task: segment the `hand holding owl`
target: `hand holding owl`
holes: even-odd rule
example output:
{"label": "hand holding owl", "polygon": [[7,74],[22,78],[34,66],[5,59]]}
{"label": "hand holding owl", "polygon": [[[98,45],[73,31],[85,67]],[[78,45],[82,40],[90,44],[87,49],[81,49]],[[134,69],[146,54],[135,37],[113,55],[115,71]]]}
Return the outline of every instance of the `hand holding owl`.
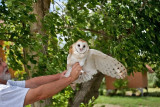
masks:
{"label": "hand holding owl", "polygon": [[72,70],[70,74],[70,76],[72,80],[73,81],[74,81],[78,78],[81,73],[80,70],[81,72],[82,68],[79,64],[80,63],[75,63],[72,68]]}
{"label": "hand holding owl", "polygon": [[71,46],[69,50],[69,54],[67,58],[67,70],[68,70],[65,75],[67,77],[69,77],[71,72],[73,68],[71,67],[77,62],[79,62],[80,66],[81,66],[84,68],[80,71],[83,72],[81,75],[79,75],[78,79],[72,83],[82,83],[87,81],[91,79],[92,79],[93,75],[97,73],[97,72],[101,72],[106,75],[113,77],[113,78],[122,79],[127,75],[127,71],[125,67],[118,61],[116,59],[109,56],[97,50],[93,49],[89,49],[87,42],[81,39],[79,40]]}

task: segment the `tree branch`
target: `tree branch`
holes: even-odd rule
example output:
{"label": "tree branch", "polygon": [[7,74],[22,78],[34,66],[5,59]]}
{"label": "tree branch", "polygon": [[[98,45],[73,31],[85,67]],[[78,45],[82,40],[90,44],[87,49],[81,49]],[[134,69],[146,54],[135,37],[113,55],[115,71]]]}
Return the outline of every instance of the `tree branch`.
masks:
{"label": "tree branch", "polygon": [[[98,34],[103,36],[107,36],[105,31],[101,30],[98,31],[93,29],[80,28],[78,29],[85,31],[90,31],[92,33]],[[65,27],[63,28],[70,29],[74,29],[76,27]]]}
{"label": "tree branch", "polygon": [[0,37],[0,40],[6,41],[10,41],[13,42],[15,41],[11,38],[6,38],[2,36],[5,35],[13,35],[15,33],[8,33],[4,32],[6,33],[0,33],[0,35],[3,37]]}
{"label": "tree branch", "polygon": [[[113,36],[108,36],[105,31],[101,30],[98,31],[93,29],[79,28],[77,28],[83,31],[88,31],[92,33],[100,35],[107,39],[113,39]],[[75,29],[75,27],[63,27],[66,29]]]}
{"label": "tree branch", "polygon": [[75,96],[74,99],[71,100],[70,98],[69,105],[69,106],[74,107],[79,107],[82,102],[85,104],[87,104],[92,97],[95,96],[93,97],[97,98],[99,94],[98,90],[102,81],[102,80],[104,76],[103,74],[99,72],[99,74],[98,72],[95,76],[94,74],[94,78],[87,82],[83,83],[82,84],[79,90],[80,91],[77,91]]}
{"label": "tree branch", "polygon": [[0,33],[0,36],[2,34],[6,34],[10,35],[14,33]]}
{"label": "tree branch", "polygon": [[0,37],[0,40],[5,41],[16,42],[10,39],[1,39]]}
{"label": "tree branch", "polygon": [[0,38],[0,40],[5,41],[16,42],[10,38],[6,39],[7,38]]}
{"label": "tree branch", "polygon": [[107,36],[105,32],[105,31],[102,30],[98,31],[92,29],[88,29],[78,28],[85,31],[89,31],[93,33],[98,34],[103,36]]}

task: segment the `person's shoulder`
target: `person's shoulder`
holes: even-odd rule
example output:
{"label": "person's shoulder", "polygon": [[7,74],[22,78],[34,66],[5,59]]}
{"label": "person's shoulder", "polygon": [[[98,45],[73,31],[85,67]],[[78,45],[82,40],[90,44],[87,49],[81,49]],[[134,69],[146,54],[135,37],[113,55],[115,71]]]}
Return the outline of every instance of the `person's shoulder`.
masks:
{"label": "person's shoulder", "polygon": [[[24,102],[25,98],[26,95],[29,89],[30,88],[25,88],[17,86],[8,85],[8,84],[6,85],[0,84],[0,107],[11,107],[7,105],[12,105],[12,107],[23,107]],[[18,103],[14,103],[16,102],[18,101]]]}

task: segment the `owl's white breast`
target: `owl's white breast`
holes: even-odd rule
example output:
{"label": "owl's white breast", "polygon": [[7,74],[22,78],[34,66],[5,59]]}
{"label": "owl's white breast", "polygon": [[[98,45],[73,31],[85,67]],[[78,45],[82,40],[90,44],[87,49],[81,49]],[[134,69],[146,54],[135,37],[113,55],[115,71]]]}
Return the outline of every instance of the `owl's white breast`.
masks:
{"label": "owl's white breast", "polygon": [[75,55],[75,53],[71,55],[68,55],[67,62],[67,64],[72,65],[76,63],[77,62],[81,63],[85,63],[85,60],[87,56],[87,54],[78,54],[76,53]]}

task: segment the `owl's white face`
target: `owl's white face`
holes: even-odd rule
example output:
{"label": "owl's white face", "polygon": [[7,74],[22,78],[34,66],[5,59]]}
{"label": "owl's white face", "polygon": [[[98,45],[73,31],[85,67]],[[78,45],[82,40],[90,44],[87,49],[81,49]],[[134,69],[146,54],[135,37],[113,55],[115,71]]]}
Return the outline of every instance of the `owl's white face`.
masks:
{"label": "owl's white face", "polygon": [[80,41],[77,41],[75,45],[77,45],[75,47],[77,52],[81,54],[84,54],[87,50],[88,52],[89,47],[87,43],[87,42],[79,40]]}

